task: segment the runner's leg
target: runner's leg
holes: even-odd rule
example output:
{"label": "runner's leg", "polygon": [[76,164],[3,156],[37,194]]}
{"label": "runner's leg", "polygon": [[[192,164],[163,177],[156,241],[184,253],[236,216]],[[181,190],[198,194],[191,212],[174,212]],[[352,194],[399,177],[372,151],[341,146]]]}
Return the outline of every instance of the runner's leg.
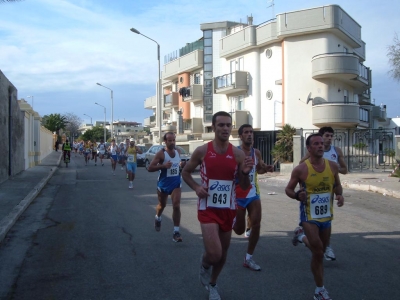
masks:
{"label": "runner's leg", "polygon": [[232,231],[224,232],[219,229],[219,225],[215,223],[202,223],[201,226],[203,241],[205,249],[205,253],[203,256],[203,265],[205,268],[213,266],[210,281],[210,283],[215,284],[220,273],[225,263],[230,243]]}

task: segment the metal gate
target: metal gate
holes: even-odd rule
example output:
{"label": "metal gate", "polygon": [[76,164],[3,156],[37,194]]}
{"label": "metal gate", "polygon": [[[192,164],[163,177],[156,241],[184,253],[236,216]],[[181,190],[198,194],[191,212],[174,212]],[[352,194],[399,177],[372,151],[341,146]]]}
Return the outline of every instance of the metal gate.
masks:
{"label": "metal gate", "polygon": [[[333,145],[337,147],[341,148],[349,171],[361,171],[365,169],[373,171],[375,169],[381,169],[384,171],[387,169],[392,169],[392,166],[396,163],[394,155],[395,151],[394,146],[394,139],[395,129],[334,129]],[[303,130],[303,149],[306,149],[305,142],[306,139],[310,134],[318,132],[317,128],[316,130]]]}
{"label": "metal gate", "polygon": [[[257,148],[261,153],[262,158],[265,163],[269,165],[273,165],[273,157],[271,156],[271,152],[275,144],[277,131],[254,131],[254,148]],[[277,170],[279,170],[279,162],[276,167]]]}

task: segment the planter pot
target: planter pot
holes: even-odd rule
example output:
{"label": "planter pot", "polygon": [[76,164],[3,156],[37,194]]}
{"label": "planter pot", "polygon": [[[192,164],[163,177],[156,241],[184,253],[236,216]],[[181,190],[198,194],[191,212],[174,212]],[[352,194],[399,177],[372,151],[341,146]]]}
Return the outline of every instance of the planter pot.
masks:
{"label": "planter pot", "polygon": [[280,163],[280,175],[290,175],[293,169],[294,168],[293,163]]}

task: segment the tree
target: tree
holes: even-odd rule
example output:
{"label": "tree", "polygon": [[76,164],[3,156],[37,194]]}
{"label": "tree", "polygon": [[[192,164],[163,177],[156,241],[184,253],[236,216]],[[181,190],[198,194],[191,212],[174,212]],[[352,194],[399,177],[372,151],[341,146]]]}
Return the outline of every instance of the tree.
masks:
{"label": "tree", "polygon": [[282,128],[277,134],[277,140],[273,149],[271,153],[274,158],[274,163],[278,162],[293,162],[293,137],[296,133],[296,129],[289,124],[285,124]]}
{"label": "tree", "polygon": [[42,125],[49,130],[53,132],[56,132],[57,136],[59,135],[59,130],[61,129],[65,129],[67,125],[67,119],[65,116],[58,114],[52,114],[48,115],[45,115],[42,119]]}
{"label": "tree", "polygon": [[398,37],[397,33],[396,33],[393,40],[393,45],[388,46],[388,51],[387,55],[389,59],[389,62],[392,69],[389,72],[394,79],[398,81],[400,81],[400,41]]}
{"label": "tree", "polygon": [[67,122],[66,131],[69,131],[71,136],[76,136],[76,135],[78,132],[78,130],[83,121],[82,119],[73,113],[67,113],[65,115]]}
{"label": "tree", "polygon": [[[81,137],[83,140],[88,141],[86,140],[91,140],[91,141],[95,139],[97,141],[99,141],[104,138],[104,127],[100,126],[95,126],[91,129],[86,131]],[[110,138],[111,135],[109,131],[106,128],[106,139]]]}

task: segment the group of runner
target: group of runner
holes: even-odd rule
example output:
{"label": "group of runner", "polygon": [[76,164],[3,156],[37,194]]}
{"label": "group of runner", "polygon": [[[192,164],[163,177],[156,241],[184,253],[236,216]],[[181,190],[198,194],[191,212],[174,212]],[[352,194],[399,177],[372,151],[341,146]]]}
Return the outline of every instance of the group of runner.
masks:
{"label": "group of runner", "polygon": [[[233,230],[238,235],[245,233],[249,238],[242,266],[258,272],[262,268],[254,261],[253,256],[259,238],[262,212],[257,175],[273,171],[275,166],[264,163],[259,150],[253,147],[254,138],[252,125],[243,124],[238,131],[241,142],[241,147],[234,147],[229,141],[232,129],[232,119],[229,113],[221,111],[214,114],[212,120],[212,128],[214,132],[214,139],[206,144],[196,148],[188,162],[181,160],[179,151],[175,146],[175,133],[169,132],[163,136],[165,147],[156,154],[148,169],[149,172],[159,172],[157,187],[158,202],[154,222],[155,231],[161,231],[162,216],[168,197],[171,196],[173,211],[172,215],[173,225],[173,242],[183,242],[180,232],[181,213],[180,208],[182,178],[198,197],[197,208],[204,246],[204,250],[201,256],[199,276],[200,282],[209,293],[209,300],[221,299],[217,281],[225,263]],[[333,217],[333,202],[335,197],[340,208],[344,203],[343,192],[338,173],[347,174],[347,169],[341,149],[332,145],[333,129],[329,127],[322,127],[318,133],[309,135],[306,141],[307,154],[293,170],[285,191],[287,196],[300,202],[300,225],[295,229],[292,244],[304,243],[312,252],[311,268],[316,286],[313,300],[331,300],[324,286],[323,277],[323,259],[332,260],[336,259],[330,244],[331,224]],[[115,176],[116,163],[121,159],[121,170],[126,166],[129,189],[133,187],[136,170],[137,154],[142,152],[133,139],[127,139],[125,143],[118,145],[112,140],[110,146],[106,147],[103,140],[97,145],[95,141],[83,144],[86,166],[90,158],[97,163],[97,148],[99,148],[101,163],[106,149],[111,153],[112,172]],[[201,182],[196,182],[192,174],[199,165]],[[248,218],[246,227],[246,211]]]}
{"label": "group of runner", "polygon": [[[262,268],[254,261],[253,256],[259,237],[262,212],[257,175],[273,171],[275,167],[264,162],[258,149],[253,148],[253,127],[249,124],[244,124],[239,128],[238,133],[241,140],[241,147],[235,147],[229,141],[232,128],[232,119],[229,113],[221,111],[213,115],[212,128],[215,134],[214,139],[194,151],[189,162],[181,161],[179,151],[175,149],[175,133],[169,132],[164,135],[165,147],[156,154],[148,169],[149,172],[159,171],[157,187],[158,203],[154,222],[156,231],[160,231],[163,211],[166,205],[168,196],[171,196],[173,209],[172,218],[174,227],[173,232],[173,242],[183,242],[182,236],[179,231],[180,221],[181,177],[195,192],[198,198],[197,206],[204,247],[204,251],[201,255],[199,277],[201,283],[208,292],[210,300],[221,299],[217,280],[226,260],[231,238],[232,230],[239,235],[245,233],[247,226],[248,243],[242,266],[258,272]],[[335,196],[339,207],[344,204],[343,192],[338,173],[346,174],[347,170],[341,150],[332,145],[333,129],[325,126],[319,133],[308,136],[306,143],[308,153],[293,171],[285,191],[288,196],[300,202],[300,226],[296,228],[292,242],[294,246],[300,242],[305,244],[311,251],[312,255],[311,267],[316,287],[314,294],[314,300],[331,300],[323,283],[323,256],[328,260],[336,260],[333,251],[329,246],[333,213],[333,200]],[[200,165],[200,183],[193,179],[192,172]],[[249,216],[246,227],[246,211]],[[179,168],[183,168],[181,175],[179,173]]]}

